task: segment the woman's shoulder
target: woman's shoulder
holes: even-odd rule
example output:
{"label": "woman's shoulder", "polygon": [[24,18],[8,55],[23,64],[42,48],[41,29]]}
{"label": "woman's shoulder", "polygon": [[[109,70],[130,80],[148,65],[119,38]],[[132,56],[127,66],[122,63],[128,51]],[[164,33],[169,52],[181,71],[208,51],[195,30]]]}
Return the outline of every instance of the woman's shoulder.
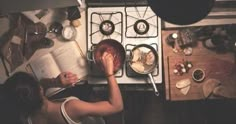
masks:
{"label": "woman's shoulder", "polygon": [[74,96],[70,96],[68,97],[61,98],[59,99],[55,99],[51,101],[58,102],[64,102],[75,99],[77,100],[80,99]]}

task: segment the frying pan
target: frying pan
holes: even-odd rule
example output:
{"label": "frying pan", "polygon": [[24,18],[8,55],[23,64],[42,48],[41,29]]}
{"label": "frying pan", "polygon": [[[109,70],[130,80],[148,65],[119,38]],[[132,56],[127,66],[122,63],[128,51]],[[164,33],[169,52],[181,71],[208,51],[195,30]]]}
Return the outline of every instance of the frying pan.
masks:
{"label": "frying pan", "polygon": [[[152,46],[145,44],[141,44],[136,46],[132,49],[131,54],[131,61],[130,59],[129,64],[132,70],[139,74],[146,75],[148,75],[153,86],[154,90],[156,96],[159,96],[159,92],[156,87],[152,74],[152,72],[153,72],[156,67],[157,69],[158,63],[158,55],[156,51]],[[144,64],[145,63],[144,60],[145,62],[145,57],[150,51],[153,54],[154,60],[152,64],[148,65]],[[139,55],[141,55],[139,59],[140,60],[138,60],[134,62],[133,60],[134,56],[134,52],[135,50],[139,50],[141,54]],[[142,62],[143,64],[144,69],[142,72],[139,67],[139,69],[134,67],[134,66],[131,65],[137,62]]]}
{"label": "frying pan", "polygon": [[92,50],[88,51],[87,58],[90,61],[94,62],[96,66],[98,66],[103,72],[104,70],[104,69],[102,65],[101,59],[104,52],[108,52],[112,54],[114,58],[114,73],[115,73],[123,66],[125,59],[125,52],[124,48],[121,43],[113,39],[106,39],[101,41],[95,46],[94,50]]}

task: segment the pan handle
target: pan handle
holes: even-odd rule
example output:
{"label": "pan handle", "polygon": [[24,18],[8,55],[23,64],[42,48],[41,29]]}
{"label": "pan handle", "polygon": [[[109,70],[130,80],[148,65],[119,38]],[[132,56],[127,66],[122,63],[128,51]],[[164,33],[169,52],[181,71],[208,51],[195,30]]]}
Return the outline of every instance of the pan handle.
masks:
{"label": "pan handle", "polygon": [[151,73],[148,74],[148,75],[150,79],[154,89],[155,95],[158,96],[160,95],[159,92],[156,87],[153,77]]}
{"label": "pan handle", "polygon": [[132,56],[132,51],[130,50],[126,50],[126,61],[130,61]]}
{"label": "pan handle", "polygon": [[88,61],[94,62],[93,53],[93,51],[92,50],[88,50],[86,56]]}

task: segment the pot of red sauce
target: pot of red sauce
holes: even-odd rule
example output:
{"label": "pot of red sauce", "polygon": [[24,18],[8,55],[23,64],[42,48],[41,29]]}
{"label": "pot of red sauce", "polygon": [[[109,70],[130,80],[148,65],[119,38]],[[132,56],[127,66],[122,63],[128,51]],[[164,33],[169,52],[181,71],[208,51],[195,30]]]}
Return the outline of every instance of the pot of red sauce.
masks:
{"label": "pot of red sauce", "polygon": [[123,66],[125,59],[125,50],[121,43],[113,39],[106,39],[101,41],[95,46],[95,47],[93,50],[89,50],[87,56],[88,61],[91,61],[103,71],[104,70],[101,59],[104,52],[107,52],[113,55],[114,59],[113,64],[114,62],[114,74]]}

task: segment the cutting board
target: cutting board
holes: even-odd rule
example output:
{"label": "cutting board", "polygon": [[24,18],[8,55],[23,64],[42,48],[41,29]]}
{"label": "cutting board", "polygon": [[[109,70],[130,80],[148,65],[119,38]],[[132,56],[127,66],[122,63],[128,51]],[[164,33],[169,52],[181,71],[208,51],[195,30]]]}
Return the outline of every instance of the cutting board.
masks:
{"label": "cutting board", "polygon": [[[168,74],[169,80],[165,83],[169,83],[169,88],[170,100],[187,100],[192,99],[190,100],[204,99],[204,96],[202,90],[202,86],[206,81],[207,79],[212,78],[219,79],[217,80],[224,81],[231,77],[235,74],[235,67],[234,60],[231,56],[225,55],[221,55],[216,57],[212,56],[206,56],[203,55],[199,56],[190,56],[186,57],[180,56],[169,56],[167,57],[168,63]],[[180,76],[173,73],[174,68],[176,63],[185,60],[192,62],[193,67],[186,73]],[[176,88],[176,82],[177,82],[183,79],[187,79],[188,78],[191,80],[191,84],[190,89],[187,94],[187,95],[182,94],[179,89]],[[205,79],[200,83],[193,81],[192,77],[192,73],[195,68],[200,68],[204,70],[206,75]]]}

